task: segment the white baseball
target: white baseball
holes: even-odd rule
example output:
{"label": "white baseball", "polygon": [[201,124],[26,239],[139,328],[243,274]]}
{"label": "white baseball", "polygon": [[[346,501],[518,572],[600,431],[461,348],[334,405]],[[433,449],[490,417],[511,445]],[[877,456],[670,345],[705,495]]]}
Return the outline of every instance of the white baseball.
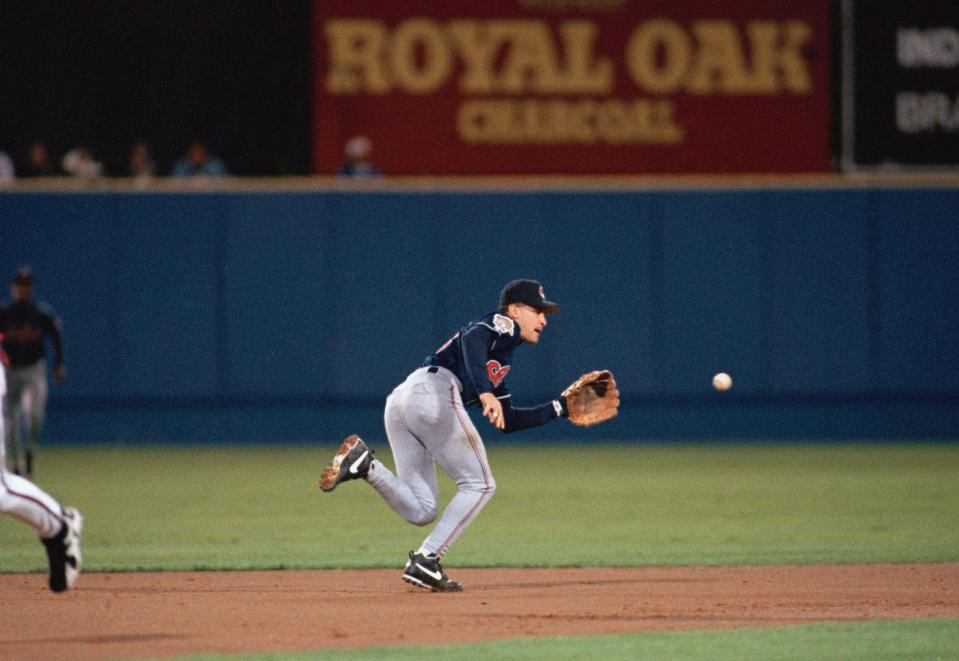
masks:
{"label": "white baseball", "polygon": [[732,386],[732,379],[730,375],[724,372],[720,372],[713,376],[712,383],[714,388],[719,391],[724,391],[729,390]]}

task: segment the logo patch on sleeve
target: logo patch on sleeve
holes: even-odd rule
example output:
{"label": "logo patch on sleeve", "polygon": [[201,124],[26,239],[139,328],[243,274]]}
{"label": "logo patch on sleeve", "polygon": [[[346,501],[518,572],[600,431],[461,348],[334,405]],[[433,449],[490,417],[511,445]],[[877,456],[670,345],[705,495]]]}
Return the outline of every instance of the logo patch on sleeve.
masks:
{"label": "logo patch on sleeve", "polygon": [[493,383],[494,387],[498,387],[507,374],[510,370],[510,365],[501,365],[497,360],[489,360],[486,365],[487,373],[490,382]]}
{"label": "logo patch on sleeve", "polygon": [[513,336],[515,329],[515,323],[513,319],[507,316],[500,314],[494,314],[493,321],[494,326],[499,333]]}

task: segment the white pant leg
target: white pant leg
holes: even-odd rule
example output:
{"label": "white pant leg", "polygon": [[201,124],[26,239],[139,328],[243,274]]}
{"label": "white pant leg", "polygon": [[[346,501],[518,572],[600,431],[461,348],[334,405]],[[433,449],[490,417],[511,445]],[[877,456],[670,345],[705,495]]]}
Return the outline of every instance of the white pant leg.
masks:
{"label": "white pant leg", "polygon": [[423,551],[442,556],[473,521],[495,492],[495,483],[482,439],[468,415],[462,402],[458,386],[439,375],[430,375],[435,382],[442,382],[443,391],[436,401],[440,408],[438,419],[426,429],[420,429],[417,425],[431,421],[421,419],[413,423],[413,433],[422,434],[428,449],[442,469],[452,477],[459,489],[447,505],[440,519],[421,547]]}
{"label": "white pant leg", "polygon": [[408,429],[403,418],[403,384],[387,398],[384,421],[396,468],[396,476],[379,461],[374,461],[366,479],[392,508],[406,520],[417,525],[426,525],[436,518],[439,493],[433,459],[424,446]]}
{"label": "white pant leg", "polygon": [[7,514],[28,524],[43,538],[50,538],[57,534],[62,526],[62,509],[57,501],[28,480],[10,473],[6,471],[5,461],[3,425],[0,421],[0,512]]}
{"label": "white pant leg", "polygon": [[57,534],[62,526],[62,509],[57,501],[27,479],[8,472],[4,468],[0,474],[0,511],[29,524],[41,538],[50,538]]}

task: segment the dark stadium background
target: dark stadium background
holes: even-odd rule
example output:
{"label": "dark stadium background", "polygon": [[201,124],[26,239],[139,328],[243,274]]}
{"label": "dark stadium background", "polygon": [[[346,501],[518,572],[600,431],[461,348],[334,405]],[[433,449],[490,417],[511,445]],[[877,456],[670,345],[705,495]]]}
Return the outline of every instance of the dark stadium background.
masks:
{"label": "dark stadium background", "polygon": [[79,0],[75,2],[27,1],[17,0],[3,3],[0,25],[0,85],[4,118],[0,125],[0,149],[18,158],[31,140],[44,139],[57,157],[81,143],[89,146],[110,174],[122,175],[130,146],[140,139],[152,144],[163,175],[192,139],[204,139],[226,162],[234,175],[307,174],[310,167],[310,18],[312,3],[308,0],[234,2],[210,0],[200,2],[148,0],[135,2]]}

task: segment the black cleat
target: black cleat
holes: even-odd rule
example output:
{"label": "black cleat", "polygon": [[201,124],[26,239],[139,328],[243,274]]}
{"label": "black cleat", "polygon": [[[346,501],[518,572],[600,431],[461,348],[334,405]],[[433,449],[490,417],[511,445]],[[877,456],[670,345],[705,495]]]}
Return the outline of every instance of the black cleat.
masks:
{"label": "black cleat", "polygon": [[49,562],[49,587],[54,592],[63,592],[73,587],[81,570],[82,562],[80,544],[80,539],[83,527],[83,518],[75,508],[70,507],[63,511],[64,516],[63,527],[59,533],[50,539],[41,539],[46,549]]}
{"label": "black cleat", "polygon": [[437,556],[420,554],[411,551],[403,576],[403,580],[413,585],[436,592],[460,592],[464,590],[460,582],[452,580],[443,572]]}
{"label": "black cleat", "polygon": [[322,473],[319,485],[322,490],[326,492],[332,491],[339,483],[346,481],[365,477],[369,471],[374,454],[363,441],[360,437],[354,434],[345,439],[331,462],[327,466]]}

